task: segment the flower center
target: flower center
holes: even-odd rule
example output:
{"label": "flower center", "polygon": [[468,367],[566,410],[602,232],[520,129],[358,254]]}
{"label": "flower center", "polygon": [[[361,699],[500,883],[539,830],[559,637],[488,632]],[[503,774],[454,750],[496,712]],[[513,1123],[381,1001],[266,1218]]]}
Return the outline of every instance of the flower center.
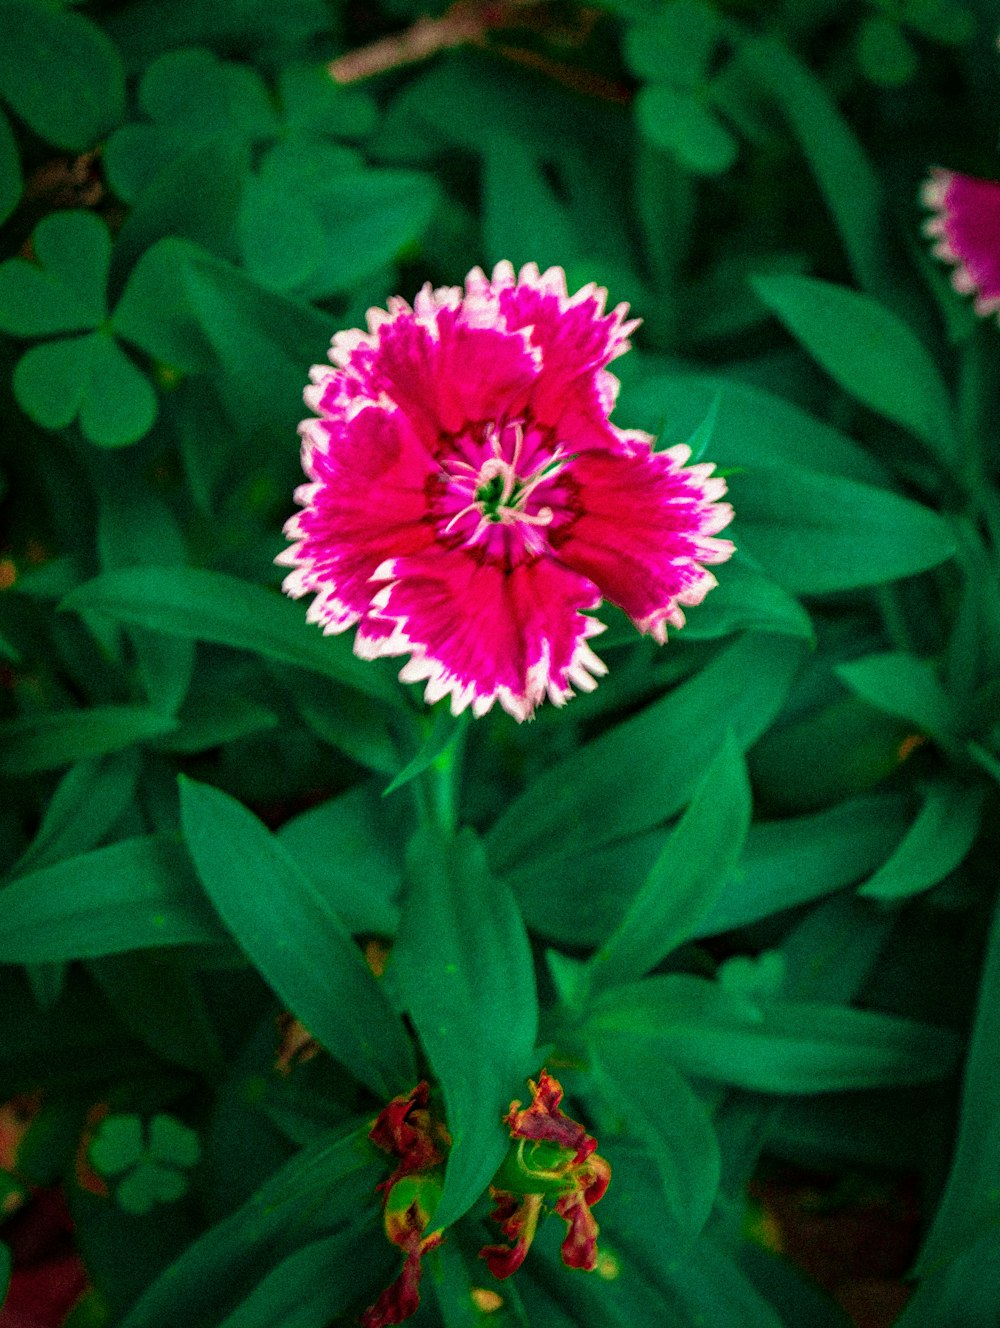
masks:
{"label": "flower center", "polygon": [[532,529],[549,525],[554,515],[551,506],[539,503],[536,491],[557,476],[572,458],[565,455],[562,448],[540,447],[538,438],[526,447],[524,424],[517,422],[502,426],[490,425],[481,436],[476,460],[450,460],[443,466],[451,497],[462,500],[462,505],[451,514],[444,528],[446,534],[457,528],[465,533],[470,544],[483,540],[489,542],[491,530],[517,528],[531,547],[540,542]]}

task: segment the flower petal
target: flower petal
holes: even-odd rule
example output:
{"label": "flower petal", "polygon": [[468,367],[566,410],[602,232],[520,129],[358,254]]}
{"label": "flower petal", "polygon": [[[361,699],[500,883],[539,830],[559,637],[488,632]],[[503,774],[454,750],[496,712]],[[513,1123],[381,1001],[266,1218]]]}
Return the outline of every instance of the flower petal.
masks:
{"label": "flower petal", "polygon": [[1000,183],[980,179],[956,172],[935,168],[922,188],[923,202],[937,213],[925,225],[925,232],[936,239],[933,251],[935,255],[956,265],[951,283],[962,294],[975,293],[975,311],[984,316],[1000,311]]}
{"label": "flower petal", "polygon": [[357,394],[373,402],[386,398],[402,409],[433,450],[443,434],[454,434],[469,423],[516,417],[524,411],[538,375],[540,356],[531,346],[527,332],[506,330],[498,317],[492,324],[478,325],[472,311],[448,301],[436,302],[428,287],[417,302],[419,312],[415,312],[402,300],[391,301],[391,315],[383,315],[373,333],[335,339],[333,355],[342,372],[320,371],[320,382],[306,400],[320,413],[335,415]]}
{"label": "flower petal", "polygon": [[552,1143],[574,1151],[574,1163],[582,1162],[597,1147],[596,1140],[588,1136],[583,1126],[563,1113],[559,1106],[564,1094],[561,1084],[543,1069],[540,1073],[537,1083],[528,1080],[533,1096],[528,1108],[521,1109],[520,1101],[513,1101],[505,1120],[513,1137]]}
{"label": "flower petal", "polygon": [[[390,581],[373,601],[376,617],[362,624],[354,649],[364,657],[413,653],[399,675],[404,682],[426,681],[425,698],[432,703],[450,694],[452,710],[456,714],[470,705],[481,716],[497,701],[518,720],[528,719],[545,696],[559,705],[572,695],[572,686],[589,691],[605,668],[586,642],[603,627],[581,611],[596,606],[600,598],[590,582],[547,557],[528,558],[511,566],[477,557],[476,550],[462,549],[391,559],[377,573]],[[396,622],[392,634],[385,634],[386,619]]]}
{"label": "flower petal", "polygon": [[582,1193],[576,1192],[562,1197],[556,1202],[555,1212],[566,1221],[569,1229],[561,1247],[562,1261],[569,1267],[591,1272],[596,1266],[598,1253],[596,1245],[599,1228]]}
{"label": "flower petal", "polygon": [[446,1142],[446,1134],[440,1125],[435,1125],[428,1110],[429,1088],[427,1081],[421,1081],[409,1094],[397,1096],[382,1109],[369,1133],[369,1139],[381,1150],[392,1154],[399,1159],[399,1165],[389,1178],[376,1188],[389,1191],[402,1176],[425,1171],[443,1162],[444,1153],[440,1145]]}
{"label": "flower petal", "polygon": [[607,292],[592,283],[569,297],[564,270],[554,267],[541,274],[535,264],[524,265],[516,280],[510,263],[500,263],[494,271],[491,285],[507,328],[530,330],[532,344],[540,350],[543,366],[531,398],[533,416],[540,422],[559,429],[560,437],[575,448],[603,444],[609,432],[606,421],[617,394],[617,380],[604,368],[609,361],[629,350],[629,335],[639,320],[625,321],[628,305],[620,304],[609,314],[605,313]]}
{"label": "flower petal", "polygon": [[479,1257],[484,1258],[492,1274],[500,1280],[511,1276],[523,1263],[534,1237],[542,1206],[543,1199],[540,1194],[514,1195],[504,1191],[490,1189],[497,1206],[489,1216],[500,1225],[504,1236],[512,1245],[487,1245],[480,1250]]}
{"label": "flower petal", "polygon": [[330,420],[309,421],[303,428],[303,467],[314,482],[295,491],[304,510],[287,521],[284,533],[295,541],[277,560],[296,569],[284,580],[284,591],[295,598],[316,591],[307,620],[322,623],[326,632],[337,632],[353,625],[367,611],[378,586],[370,583],[373,572],[388,556],[425,549],[434,543],[434,529],[428,518],[424,486],[433,466],[401,412],[365,404],[346,425]]}
{"label": "flower petal", "polygon": [[702,565],[724,562],[733,552],[732,542],[712,537],[732,520],[732,507],[719,500],[726,490],[725,481],[712,475],[713,467],[707,464],[684,467],[691,450],[682,445],[657,454],[635,438],[628,447],[612,452],[586,451],[575,460],[571,474],[577,489],[578,518],[552,531],[551,542],[560,560],[595,583],[607,598],[624,610],[641,629],[663,644],[668,622],[680,628],[685,620],[680,605],[697,605],[717,581]]}

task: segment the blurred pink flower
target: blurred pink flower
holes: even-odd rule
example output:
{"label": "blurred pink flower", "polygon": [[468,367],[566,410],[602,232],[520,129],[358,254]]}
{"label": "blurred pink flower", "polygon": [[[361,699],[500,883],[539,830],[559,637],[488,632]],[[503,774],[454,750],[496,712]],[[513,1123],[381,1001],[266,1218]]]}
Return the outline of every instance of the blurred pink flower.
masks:
{"label": "blurred pink flower", "polygon": [[649,434],[619,429],[608,420],[619,386],[605,365],[628,349],[627,305],[605,314],[605,292],[590,285],[569,297],[563,270],[498,264],[491,280],[474,268],[462,288],[422,289],[412,308],[399,297],[368,314],[369,331],[344,331],[333,338],[330,367],[316,366],[305,398],[318,417],[302,424],[303,467],[310,480],[294,496],[303,509],[285,525],[291,544],[277,560],[294,568],[283,584],[288,595],[315,594],[306,616],[329,633],[357,626],[354,653],[364,658],[410,655],[399,676],[405,682],[425,681],[428,702],[450,695],[452,712],[486,713],[497,701],[518,720],[527,720],[545,697],[560,705],[578,689],[591,690],[606,669],[588,643],[604,626],[589,613],[605,598],[620,606],[642,631],[663,643],[667,626],[684,624],[682,607],[699,603],[716,580],[704,565],[727,560],[734,546],[714,537],[733,517],[711,464],[690,465],[686,445],[653,453]]}
{"label": "blurred pink flower", "polygon": [[922,202],[936,213],[924,224],[925,233],[936,239],[932,253],[955,265],[951,283],[960,294],[975,294],[974,306],[978,315],[987,316],[1000,311],[1000,183],[981,179],[940,168],[934,168],[922,189]]}

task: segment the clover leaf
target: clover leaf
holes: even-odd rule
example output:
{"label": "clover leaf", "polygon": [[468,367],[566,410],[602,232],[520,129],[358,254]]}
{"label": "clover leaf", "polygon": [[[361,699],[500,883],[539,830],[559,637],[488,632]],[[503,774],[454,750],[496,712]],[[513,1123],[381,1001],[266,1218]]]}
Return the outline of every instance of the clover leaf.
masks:
{"label": "clover leaf", "polygon": [[98,26],[84,17],[38,0],[0,0],[0,96],[40,137],[57,146],[79,152],[88,148],[121,119],[125,101],[124,65],[118,49]]}
{"label": "clover leaf", "polygon": [[184,1173],[196,1165],[200,1157],[200,1144],[197,1134],[172,1116],[160,1113],[150,1120],[147,1139],[142,1119],[132,1112],[107,1116],[101,1123],[89,1147],[90,1160],[95,1169],[106,1178],[122,1177],[115,1191],[116,1202],[125,1211],[138,1216],[147,1214],[159,1203],[175,1202],[186,1193],[190,1179]]}
{"label": "clover leaf", "polygon": [[722,21],[717,11],[698,0],[675,0],[670,4],[630,28],[626,40],[625,55],[634,74],[648,82],[636,98],[636,114],[640,130],[648,140],[672,154],[687,169],[704,175],[718,174],[729,168],[737,156],[738,143],[711,105],[710,63],[722,33]]}
{"label": "clover leaf", "polygon": [[16,256],[0,265],[0,330],[13,336],[54,338],[29,349],[16,366],[13,377],[14,395],[27,416],[45,429],[67,428],[77,417],[85,437],[102,447],[130,445],[149,432],[157,415],[157,399],[150,382],[121,347],[109,325],[106,289],[113,244],[105,221],[87,211],[55,212],[41,221],[32,236],[34,262]]}
{"label": "clover leaf", "polygon": [[124,126],[109,138],[103,162],[110,185],[123,201],[133,204],[165,166],[192,149],[219,139],[250,142],[275,136],[279,126],[267,88],[257,72],[248,66],[220,60],[207,49],[192,48],[169,52],[148,67],[139,88],[139,102],[149,119]]}

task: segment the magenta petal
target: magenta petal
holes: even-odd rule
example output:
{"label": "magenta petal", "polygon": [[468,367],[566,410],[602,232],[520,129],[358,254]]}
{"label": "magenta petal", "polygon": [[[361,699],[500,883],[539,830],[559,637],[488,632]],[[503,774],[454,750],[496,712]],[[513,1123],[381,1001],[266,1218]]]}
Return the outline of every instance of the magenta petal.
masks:
{"label": "magenta petal", "polygon": [[[569,297],[564,273],[560,267],[540,273],[535,263],[524,266],[516,279],[510,263],[500,263],[493,272],[492,289],[499,294],[499,307],[507,327],[530,329],[532,344],[540,349],[544,371],[539,377],[532,398],[532,408],[537,420],[558,425],[574,439],[574,446],[601,445],[600,433],[617,395],[617,380],[605,369],[606,363],[629,349],[629,334],[638,324],[638,319],[625,323],[626,305],[619,305],[609,314],[605,313],[606,291],[591,284]],[[566,430],[571,419],[576,427]],[[596,437],[590,438],[596,424]]]}
{"label": "magenta petal", "polygon": [[462,306],[437,305],[428,288],[417,301],[418,314],[402,301],[393,302],[394,314],[371,318],[375,329],[370,335],[358,334],[334,341],[334,356],[343,366],[343,372],[322,372],[322,387],[309,401],[319,412],[336,413],[354,392],[362,392],[370,401],[385,397],[402,409],[431,448],[436,446],[441,433],[455,433],[468,423],[516,415],[526,404],[538,372],[538,354],[530,348],[526,333],[506,331],[502,326],[473,326]]}
{"label": "magenta petal", "polygon": [[936,239],[933,249],[935,255],[954,264],[953,285],[961,294],[975,293],[975,312],[985,316],[1000,310],[1000,183],[979,179],[956,172],[935,168],[922,190],[923,202],[936,213],[925,225],[925,232]]}
{"label": "magenta petal", "polygon": [[279,556],[279,562],[296,568],[284,581],[284,591],[294,597],[317,592],[307,614],[309,620],[323,624],[326,631],[338,632],[354,624],[367,611],[380,586],[370,581],[377,567],[390,555],[421,550],[434,542],[434,529],[427,523],[424,487],[432,465],[401,413],[367,405],[346,424],[320,419],[304,425],[303,467],[314,482],[300,487],[295,496],[305,509],[287,522],[284,533],[295,542]]}
{"label": "magenta petal", "polygon": [[[527,719],[546,696],[558,705],[573,695],[572,687],[590,691],[605,669],[586,641],[604,628],[581,611],[599,603],[599,596],[591,582],[548,558],[527,559],[509,568],[458,550],[397,559],[383,570],[395,577],[376,599],[378,635],[369,635],[362,623],[355,651],[366,656],[413,654],[399,675],[405,682],[426,681],[426,699],[431,703],[449,694],[455,714],[471,705],[475,715],[486,713],[496,700],[518,720]],[[384,619],[395,619],[396,631],[388,637],[381,632]]]}
{"label": "magenta petal", "polygon": [[713,575],[700,564],[724,562],[734,550],[731,541],[712,538],[733,518],[730,505],[719,501],[726,490],[725,481],[712,475],[713,465],[683,466],[691,451],[682,445],[659,454],[635,443],[629,452],[584,452],[573,465],[580,515],[552,536],[553,545],[562,561],[594,582],[605,596],[624,610],[641,630],[665,642],[667,622],[679,628],[685,622],[681,606],[696,605],[716,583]]}

